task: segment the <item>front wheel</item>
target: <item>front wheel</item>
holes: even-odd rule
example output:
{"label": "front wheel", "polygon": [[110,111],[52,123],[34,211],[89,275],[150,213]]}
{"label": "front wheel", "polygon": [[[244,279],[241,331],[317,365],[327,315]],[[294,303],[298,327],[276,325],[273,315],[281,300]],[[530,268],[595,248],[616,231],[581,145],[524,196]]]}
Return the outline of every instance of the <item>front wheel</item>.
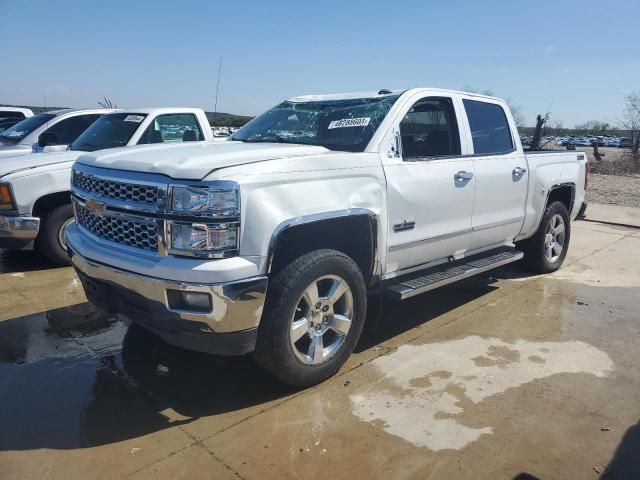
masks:
{"label": "front wheel", "polygon": [[73,208],[69,203],[58,207],[49,212],[42,222],[42,226],[36,241],[36,245],[41,254],[49,260],[54,263],[61,266],[69,265],[70,261],[66,250],[66,246],[64,238],[64,230],[69,223],[73,220]]}
{"label": "front wheel", "polygon": [[366,313],[366,289],[362,273],[353,260],[340,252],[332,250],[318,250],[299,257],[277,274],[270,284],[264,312],[259,329],[254,357],[259,366],[284,382],[299,386],[308,386],[316,384],[335,374],[350,356],[361,334]]}
{"label": "front wheel", "polygon": [[558,270],[562,264],[566,256],[569,244],[571,229],[569,214],[566,207],[562,202],[557,201],[547,205],[538,229],[533,237],[521,243],[525,255],[524,260],[525,265],[528,269],[537,273],[549,273]]}

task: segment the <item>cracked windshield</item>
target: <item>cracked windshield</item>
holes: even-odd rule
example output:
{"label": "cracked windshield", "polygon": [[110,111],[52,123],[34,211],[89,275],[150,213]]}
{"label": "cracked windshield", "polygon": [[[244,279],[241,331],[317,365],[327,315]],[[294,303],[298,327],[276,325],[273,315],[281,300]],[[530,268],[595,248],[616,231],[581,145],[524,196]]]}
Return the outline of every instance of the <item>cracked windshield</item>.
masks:
{"label": "cracked windshield", "polygon": [[301,144],[322,146],[331,150],[363,152],[375,131],[399,96],[395,95],[386,95],[381,97],[324,101],[308,101],[301,102],[285,101],[257,118],[234,135],[231,140],[247,142],[267,142]]}

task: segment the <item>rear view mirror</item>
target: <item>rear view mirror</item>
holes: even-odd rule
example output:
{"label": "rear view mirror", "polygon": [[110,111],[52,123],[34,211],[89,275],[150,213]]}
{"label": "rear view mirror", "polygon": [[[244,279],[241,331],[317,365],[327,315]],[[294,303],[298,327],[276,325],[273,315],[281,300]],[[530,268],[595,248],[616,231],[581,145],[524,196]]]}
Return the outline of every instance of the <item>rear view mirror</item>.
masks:
{"label": "rear view mirror", "polygon": [[43,132],[38,138],[38,146],[42,148],[49,146],[56,145],[58,144],[58,135],[54,132]]}

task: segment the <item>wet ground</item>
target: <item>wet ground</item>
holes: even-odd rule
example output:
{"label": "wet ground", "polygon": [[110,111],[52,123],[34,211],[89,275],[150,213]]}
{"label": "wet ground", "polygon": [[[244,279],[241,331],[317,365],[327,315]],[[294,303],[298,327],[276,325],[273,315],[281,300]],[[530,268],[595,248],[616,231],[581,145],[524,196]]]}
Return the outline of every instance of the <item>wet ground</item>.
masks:
{"label": "wet ground", "polygon": [[245,358],[217,358],[168,347],[152,335],[118,318],[97,313],[86,303],[78,280],[69,268],[54,268],[29,253],[0,253],[0,479],[97,479],[120,478],[367,478],[489,478],[493,479],[640,478],[640,230],[592,223],[575,222],[570,253],[563,270],[549,276],[532,277],[516,265],[417,297],[404,303],[385,303],[376,326],[369,328],[356,353],[336,377],[313,389],[297,390],[274,381]]}

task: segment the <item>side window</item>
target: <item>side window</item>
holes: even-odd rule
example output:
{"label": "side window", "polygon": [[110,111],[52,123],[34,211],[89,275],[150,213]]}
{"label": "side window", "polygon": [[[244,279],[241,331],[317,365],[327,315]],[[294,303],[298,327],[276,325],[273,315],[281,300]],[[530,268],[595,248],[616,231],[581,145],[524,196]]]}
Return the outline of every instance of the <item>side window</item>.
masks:
{"label": "side window", "polygon": [[463,102],[469,122],[471,130],[475,154],[497,154],[510,152],[514,148],[510,129],[505,112],[501,106],[496,104],[464,99]]}
{"label": "side window", "polygon": [[69,145],[101,116],[100,114],[89,114],[71,117],[63,120],[50,127],[50,128],[45,131],[57,134],[57,145]]}
{"label": "side window", "polygon": [[0,118],[5,119],[13,118],[20,119],[24,119],[25,115],[21,112],[10,111],[6,111],[0,110]]}
{"label": "side window", "polygon": [[426,157],[461,155],[460,138],[453,103],[451,98],[431,97],[417,101],[402,120],[400,124],[400,130],[402,142],[403,159]]}
{"label": "side window", "polygon": [[172,143],[192,141],[200,141],[204,140],[199,124],[194,114],[170,114],[168,115],[161,115],[155,118],[151,123],[140,139],[138,144],[167,143]]}

